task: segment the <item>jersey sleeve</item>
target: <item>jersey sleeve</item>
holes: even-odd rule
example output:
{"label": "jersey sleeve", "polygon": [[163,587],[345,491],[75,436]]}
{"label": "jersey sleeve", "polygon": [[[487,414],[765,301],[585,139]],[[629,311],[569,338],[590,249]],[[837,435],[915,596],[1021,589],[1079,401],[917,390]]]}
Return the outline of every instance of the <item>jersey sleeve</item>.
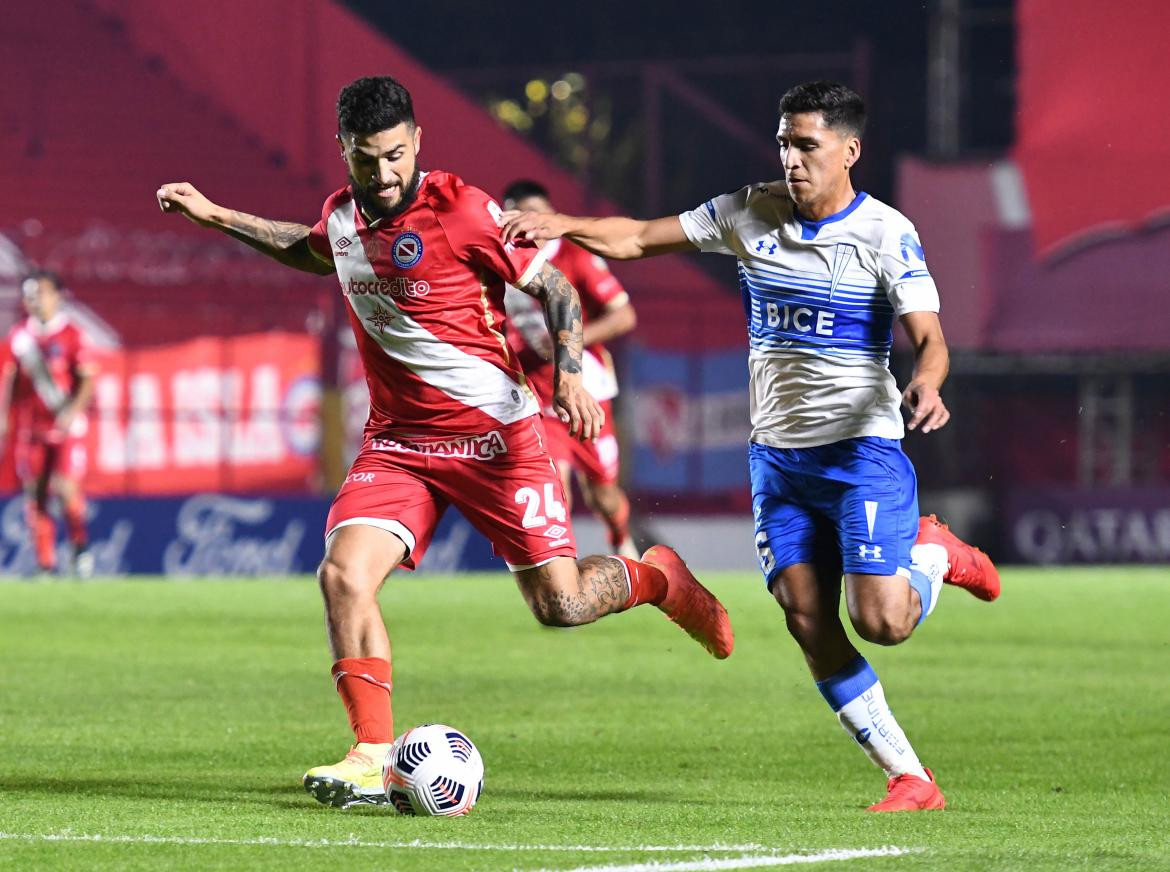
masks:
{"label": "jersey sleeve", "polygon": [[576,265],[575,274],[569,278],[587,306],[592,305],[593,310],[603,310],[623,305],[629,301],[629,296],[621,282],[610,270],[606,262],[602,257],[580,250]]}
{"label": "jersey sleeve", "polygon": [[897,316],[918,311],[938,312],[941,308],[937,288],[926,264],[924,251],[915,228],[908,220],[890,222],[884,234],[878,257],[879,276]]}
{"label": "jersey sleeve", "polygon": [[311,229],[307,241],[311,253],[318,259],[324,263],[331,266],[335,264],[332,245],[328,233],[328,220],[335,208],[339,197],[344,191],[331,195],[323,205],[321,218]]}
{"label": "jersey sleeve", "polygon": [[71,368],[79,376],[91,376],[96,374],[97,368],[94,350],[86,334],[74,325],[72,329],[71,352]]}
{"label": "jersey sleeve", "polygon": [[502,224],[502,208],[484,192],[471,186],[461,185],[451,207],[436,214],[457,257],[464,262],[484,268],[498,275],[508,284],[523,289],[531,282],[548,258],[533,242],[505,243],[500,232]]}
{"label": "jersey sleeve", "polygon": [[738,216],[744,212],[749,187],[738,191],[714,197],[694,209],[679,215],[680,222],[687,237],[700,251],[727,254],[735,254],[732,242]]}
{"label": "jersey sleeve", "polygon": [[334,261],[327,231],[327,219],[322,217],[312,229],[308,237],[308,246],[313,255],[324,263],[333,265]]}

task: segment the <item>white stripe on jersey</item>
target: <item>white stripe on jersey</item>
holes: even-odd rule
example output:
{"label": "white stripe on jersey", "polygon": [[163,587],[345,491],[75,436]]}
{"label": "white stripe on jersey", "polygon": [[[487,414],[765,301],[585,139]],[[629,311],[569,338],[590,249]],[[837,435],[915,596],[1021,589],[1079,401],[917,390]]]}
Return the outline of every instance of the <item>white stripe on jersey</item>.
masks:
{"label": "white stripe on jersey", "polygon": [[20,368],[31,381],[35,391],[46,407],[55,414],[66,404],[66,395],[49,372],[46,361],[36,340],[25,328],[21,327],[12,336],[10,345],[13,355],[18,360]]}
{"label": "white stripe on jersey", "polygon": [[[437,337],[404,312],[390,294],[351,295],[345,297],[368,334],[387,356],[406,367],[423,381],[461,404],[476,408],[504,424],[515,422],[540,412],[530,392],[502,370],[488,361],[467,353]],[[356,229],[354,201],[349,200],[338,207],[330,216],[327,223],[331,244],[344,237],[352,241],[345,259],[336,258],[336,270],[343,290],[351,280],[376,283],[380,280],[369,261]],[[368,317],[380,311],[393,317],[379,320],[380,327],[372,325]]]}

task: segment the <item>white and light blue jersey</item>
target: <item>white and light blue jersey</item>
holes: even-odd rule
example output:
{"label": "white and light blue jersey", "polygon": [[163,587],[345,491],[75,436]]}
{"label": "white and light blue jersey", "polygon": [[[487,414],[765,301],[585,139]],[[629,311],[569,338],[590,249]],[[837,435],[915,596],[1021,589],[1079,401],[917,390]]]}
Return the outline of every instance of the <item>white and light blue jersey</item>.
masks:
{"label": "white and light blue jersey", "polygon": [[814,223],[799,216],[783,182],[753,185],[713,199],[679,216],[685,234],[702,251],[736,255],[750,338],[752,441],[781,448],[802,448],[865,436],[899,439],[904,435],[899,393],[888,365],[895,319],[911,311],[939,311],[938,292],[926,266],[922,247],[912,223],[895,209],[861,192],[845,210]]}

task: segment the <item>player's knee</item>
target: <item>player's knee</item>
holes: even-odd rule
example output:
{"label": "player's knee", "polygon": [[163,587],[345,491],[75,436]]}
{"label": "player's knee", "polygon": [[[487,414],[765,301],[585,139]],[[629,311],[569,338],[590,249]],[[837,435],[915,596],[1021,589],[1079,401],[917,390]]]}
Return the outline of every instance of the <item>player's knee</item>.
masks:
{"label": "player's knee", "polygon": [[914,624],[906,614],[887,608],[870,608],[851,616],[853,626],[860,637],[870,643],[889,646],[898,644],[906,640],[913,632]]}
{"label": "player's knee", "polygon": [[320,588],[326,600],[357,599],[368,596],[372,597],[376,594],[377,584],[371,584],[367,574],[360,571],[351,564],[343,564],[327,557],[319,566],[317,575]]}

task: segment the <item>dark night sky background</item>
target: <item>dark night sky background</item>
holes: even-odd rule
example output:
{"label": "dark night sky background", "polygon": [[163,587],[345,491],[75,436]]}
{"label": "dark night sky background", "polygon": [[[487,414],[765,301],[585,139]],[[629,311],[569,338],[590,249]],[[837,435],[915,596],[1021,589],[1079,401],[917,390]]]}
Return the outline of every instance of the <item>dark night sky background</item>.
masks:
{"label": "dark night sky background", "polygon": [[[588,4],[504,4],[451,0],[400,7],[376,0],[346,0],[350,6],[436,72],[461,71],[460,85],[482,100],[465,72],[477,66],[530,64],[566,68],[592,60],[665,60],[850,50],[860,39],[868,42],[871,58],[866,98],[871,116],[861,183],[876,196],[890,198],[893,188],[893,163],[898,154],[924,152],[926,140],[927,59],[931,2],[920,0],[851,0],[795,3],[724,0],[716,3],[599,1]],[[1014,63],[1009,0],[965,0],[966,9],[1002,12],[1006,18],[1000,25],[972,24],[965,29],[963,62],[964,98],[962,109],[964,154],[975,158],[1000,153],[1010,145]],[[769,103],[752,113],[736,112],[754,128],[760,126],[761,142],[771,141],[775,101],[796,80],[765,83]],[[750,181],[736,175],[733,185]]]}

